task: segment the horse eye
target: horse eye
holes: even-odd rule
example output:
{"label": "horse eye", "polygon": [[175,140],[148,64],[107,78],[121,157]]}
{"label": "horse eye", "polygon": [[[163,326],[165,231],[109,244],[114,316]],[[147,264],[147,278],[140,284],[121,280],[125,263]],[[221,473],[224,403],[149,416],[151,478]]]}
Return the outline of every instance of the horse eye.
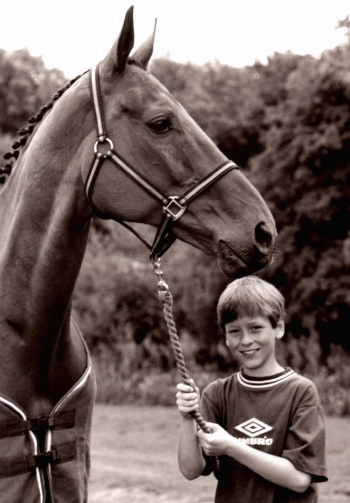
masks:
{"label": "horse eye", "polygon": [[171,125],[170,120],[166,119],[158,119],[156,120],[148,123],[148,127],[153,131],[157,133],[163,133],[167,132],[172,128]]}

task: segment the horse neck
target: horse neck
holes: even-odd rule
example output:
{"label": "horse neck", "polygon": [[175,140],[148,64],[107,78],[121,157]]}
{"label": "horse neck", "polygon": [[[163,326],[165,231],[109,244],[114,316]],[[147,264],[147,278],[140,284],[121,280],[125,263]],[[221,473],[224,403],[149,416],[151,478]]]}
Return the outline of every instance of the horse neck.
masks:
{"label": "horse neck", "polygon": [[47,342],[53,342],[64,326],[70,306],[73,289],[80,268],[87,242],[91,213],[84,196],[81,168],[82,158],[81,147],[92,129],[93,119],[86,83],[78,81],[58,102],[34,134],[29,144],[22,153],[0,197],[0,209],[5,221],[1,224],[0,237],[0,307],[1,322],[35,345],[44,336]]}

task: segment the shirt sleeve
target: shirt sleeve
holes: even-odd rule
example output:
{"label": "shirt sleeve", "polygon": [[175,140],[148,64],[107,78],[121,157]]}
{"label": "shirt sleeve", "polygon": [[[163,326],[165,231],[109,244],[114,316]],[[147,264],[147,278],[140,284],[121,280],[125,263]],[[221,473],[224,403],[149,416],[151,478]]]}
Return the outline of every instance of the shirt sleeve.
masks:
{"label": "shirt sleeve", "polygon": [[[215,387],[215,383],[212,383],[209,387],[204,390],[201,399],[200,412],[203,417],[205,421],[216,423],[219,423],[219,413],[216,405],[210,396],[211,394],[210,390]],[[203,455],[206,462],[206,465],[201,475],[210,475],[213,471],[213,466],[212,461],[203,451]]]}
{"label": "shirt sleeve", "polygon": [[219,406],[217,402],[213,397],[217,397],[219,390],[216,382],[213,382],[204,390],[201,398],[200,411],[206,421],[221,424],[221,420]]}
{"label": "shirt sleeve", "polygon": [[310,385],[308,386],[291,418],[291,423],[287,433],[282,457],[290,460],[296,469],[308,473],[312,476],[312,482],[323,482],[327,481],[327,473],[325,465],[325,429],[322,409],[317,391],[315,386],[310,380]]}

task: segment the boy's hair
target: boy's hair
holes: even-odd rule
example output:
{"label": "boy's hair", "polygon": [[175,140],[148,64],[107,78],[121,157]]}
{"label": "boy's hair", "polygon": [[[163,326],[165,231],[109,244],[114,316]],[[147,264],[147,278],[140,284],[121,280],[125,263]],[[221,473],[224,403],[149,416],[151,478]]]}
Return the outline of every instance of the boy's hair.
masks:
{"label": "boy's hair", "polygon": [[273,285],[255,276],[251,275],[235,280],[229,284],[219,298],[217,309],[218,323],[221,328],[225,333],[225,325],[236,320],[240,317],[246,316],[250,317],[261,316],[266,316],[270,321],[273,328],[276,327],[279,321],[284,321],[285,315],[284,297]]}

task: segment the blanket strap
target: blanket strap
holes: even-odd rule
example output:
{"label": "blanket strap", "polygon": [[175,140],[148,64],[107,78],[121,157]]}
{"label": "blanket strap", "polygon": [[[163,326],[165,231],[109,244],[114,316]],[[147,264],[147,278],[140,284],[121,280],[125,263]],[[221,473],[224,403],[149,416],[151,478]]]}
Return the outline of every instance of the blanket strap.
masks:
{"label": "blanket strap", "polygon": [[71,410],[69,411],[64,411],[56,413],[54,416],[48,416],[38,417],[26,420],[22,420],[18,419],[5,421],[0,424],[0,439],[3,438],[17,436],[22,434],[29,430],[35,432],[36,432],[48,429],[66,429],[73,428],[75,424],[75,410]]}
{"label": "blanket strap", "polygon": [[45,468],[50,464],[58,464],[67,462],[76,459],[76,446],[74,441],[69,443],[61,444],[53,447],[50,451],[36,455],[30,456],[21,456],[0,458],[0,478],[10,477],[26,473],[38,467]]}

